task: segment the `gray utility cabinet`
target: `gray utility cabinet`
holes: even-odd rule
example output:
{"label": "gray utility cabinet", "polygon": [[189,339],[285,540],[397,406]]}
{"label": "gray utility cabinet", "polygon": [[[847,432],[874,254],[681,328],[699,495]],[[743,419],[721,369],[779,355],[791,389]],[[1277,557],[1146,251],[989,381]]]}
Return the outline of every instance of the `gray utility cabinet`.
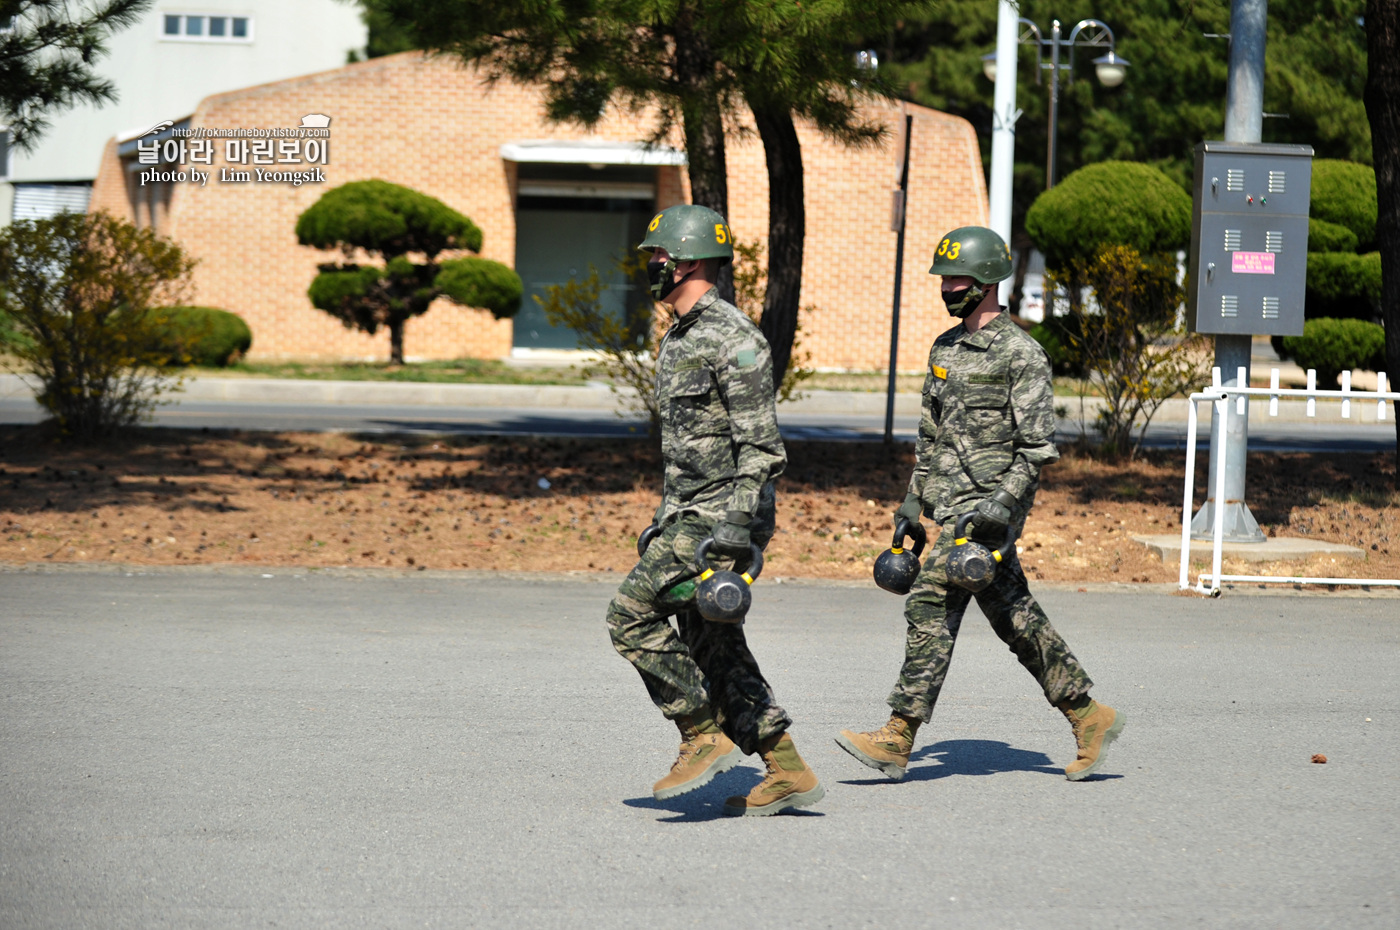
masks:
{"label": "gray utility cabinet", "polygon": [[1196,146],[1188,299],[1189,318],[1192,331],[1205,334],[1262,335],[1299,335],[1303,333],[1312,147],[1305,145],[1227,143],[1211,141]]}

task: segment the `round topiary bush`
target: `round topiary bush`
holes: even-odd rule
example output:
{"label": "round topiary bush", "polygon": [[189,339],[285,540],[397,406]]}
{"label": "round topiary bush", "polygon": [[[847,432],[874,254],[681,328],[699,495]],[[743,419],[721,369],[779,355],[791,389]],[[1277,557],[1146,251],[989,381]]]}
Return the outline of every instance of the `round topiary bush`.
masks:
{"label": "round topiary bush", "polygon": [[471,256],[444,261],[435,283],[443,293],[462,305],[489,309],[496,319],[511,318],[518,311],[523,294],[523,282],[513,270],[500,263]]}
{"label": "round topiary bush", "polygon": [[1310,252],[1307,256],[1307,276],[1305,294],[1305,317],[1309,319],[1332,318],[1353,318],[1370,320],[1378,316],[1381,288],[1381,265],[1379,252],[1373,252],[1362,255],[1346,252]]}
{"label": "round topiary bush", "polygon": [[1305,321],[1303,336],[1283,337],[1284,350],[1301,368],[1317,370],[1317,387],[1323,389],[1335,389],[1341,372],[1361,368],[1371,369],[1384,352],[1384,328],[1378,324],[1356,319],[1321,318]]}
{"label": "round topiary bush", "polygon": [[1045,255],[1050,269],[1066,269],[1076,260],[1088,261],[1105,245],[1127,245],[1144,255],[1173,252],[1189,245],[1192,198],[1159,170],[1143,163],[1108,161],[1083,167],[1037,198],[1026,215],[1026,230],[1036,245]]}
{"label": "round topiary bush", "polygon": [[1029,333],[1041,346],[1048,356],[1054,374],[1060,376],[1083,377],[1083,368],[1073,349],[1074,335],[1066,331],[1072,327],[1078,328],[1081,324],[1078,314],[1060,317],[1050,317],[1032,327]]}
{"label": "round topiary bush", "polygon": [[1344,226],[1310,217],[1308,223],[1308,252],[1355,252],[1359,244],[1356,234]]}
{"label": "round topiary bush", "polygon": [[196,306],[182,306],[163,309],[159,313],[166,317],[167,338],[172,357],[179,363],[210,367],[224,367],[245,355],[251,347],[252,333],[246,322],[236,314],[221,309]]}
{"label": "round topiary bush", "polygon": [[1374,238],[1378,214],[1378,199],[1375,172],[1371,167],[1351,162],[1331,159],[1318,159],[1313,162],[1311,188],[1310,217],[1346,227],[1356,235],[1359,245],[1353,249],[1370,247]]}
{"label": "round topiary bush", "polygon": [[376,179],[346,183],[325,193],[297,219],[296,232],[300,243],[323,249],[337,248],[347,244],[389,257],[411,253],[423,253],[431,257],[445,250],[464,249],[476,252],[482,248],[483,236],[481,229],[468,218],[436,198],[407,187]]}

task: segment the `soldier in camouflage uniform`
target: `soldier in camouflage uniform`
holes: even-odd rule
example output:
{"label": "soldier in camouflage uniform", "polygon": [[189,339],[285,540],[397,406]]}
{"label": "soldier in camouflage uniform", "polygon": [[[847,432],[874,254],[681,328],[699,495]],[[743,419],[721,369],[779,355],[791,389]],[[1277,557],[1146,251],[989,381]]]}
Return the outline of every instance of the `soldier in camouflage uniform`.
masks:
{"label": "soldier in camouflage uniform", "polygon": [[614,647],[635,666],[656,706],[680,729],[682,743],[671,772],[653,787],[659,801],[699,788],[752,752],[761,754],[769,774],[749,795],[729,798],[724,810],[731,815],[763,815],[818,802],[825,791],[786,733],[791,721],[772,693],[747,645],[742,625],[707,621],[696,611],[696,549],[707,536],[725,568],[751,559],[751,543],[764,548],[775,529],[774,481],[787,462],[776,422],[770,348],[758,328],[738,309],[719,297],[714,285],[721,263],[732,260],[731,232],[721,215],[701,206],[679,205],[655,216],[641,248],[653,253],[647,268],[653,294],[678,314],[658,350],[656,388],[665,468],[663,498],[646,536],[654,536],[608,608],[607,621]]}
{"label": "soldier in camouflage uniform", "polygon": [[[954,525],[961,516],[972,512],[970,536],[995,550],[1020,531],[1032,505],[1041,467],[1056,461],[1051,370],[1044,350],[999,308],[996,284],[1012,273],[1009,249],[995,232],[981,227],[965,227],[949,232],[939,245],[930,273],[942,275],[942,294],[951,314],[964,320],[938,337],[931,349],[913,471],[906,499],[894,516],[914,524],[927,515],[940,530],[906,602],[907,639],[904,665],[888,702],[893,712],[887,725],[873,732],[842,731],[836,743],[861,761],[897,780],[903,777],[919,724],[929,720],[947,673],[962,618],[973,593],[949,582],[948,557],[955,545]],[[1097,770],[1125,722],[1125,715],[1090,699],[1091,680],[1031,594],[1013,544],[990,585],[975,595],[992,628],[1036,679],[1049,702],[1065,713],[1076,737],[1078,756],[1065,770],[1069,780],[1082,780]]]}

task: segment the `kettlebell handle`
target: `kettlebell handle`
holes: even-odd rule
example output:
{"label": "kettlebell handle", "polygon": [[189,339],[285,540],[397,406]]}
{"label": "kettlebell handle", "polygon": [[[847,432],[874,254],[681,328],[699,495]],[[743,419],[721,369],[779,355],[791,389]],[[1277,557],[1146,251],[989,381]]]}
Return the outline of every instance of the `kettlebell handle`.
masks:
{"label": "kettlebell handle", "polygon": [[912,522],[902,517],[897,521],[891,549],[897,553],[903,550],[902,544],[905,538],[910,538],[914,540],[913,554],[917,558],[921,556],[927,543],[927,533],[922,524],[917,522]]}
{"label": "kettlebell handle", "polygon": [[643,556],[654,539],[662,533],[661,527],[654,523],[643,530],[638,539],[637,546],[638,557]]}
{"label": "kettlebell handle", "polygon": [[[749,584],[757,580],[761,573],[764,562],[763,552],[757,544],[750,542],[750,548],[751,564],[748,571],[744,573]],[[709,568],[706,561],[708,553],[714,542],[713,536],[707,536],[698,546],[695,554],[694,565],[703,572]]]}
{"label": "kettlebell handle", "polygon": [[[1008,525],[1005,540],[1002,546],[993,552],[997,562],[1001,563],[1009,555],[1016,540],[1016,531],[1014,525]],[[959,540],[966,541],[965,531],[967,524],[973,521],[976,515],[976,511],[970,511],[960,517],[956,522],[954,532],[956,545]]]}

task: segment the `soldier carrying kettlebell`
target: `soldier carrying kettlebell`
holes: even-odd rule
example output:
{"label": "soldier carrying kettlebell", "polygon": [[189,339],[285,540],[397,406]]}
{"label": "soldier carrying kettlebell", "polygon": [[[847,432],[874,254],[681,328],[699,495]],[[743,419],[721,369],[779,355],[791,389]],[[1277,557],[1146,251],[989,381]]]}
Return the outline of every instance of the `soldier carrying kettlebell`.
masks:
{"label": "soldier carrying kettlebell", "polygon": [[930,273],[942,276],[942,296],[950,314],[962,321],[939,336],[931,347],[913,470],[905,500],[894,515],[896,527],[911,528],[928,516],[939,530],[906,601],[907,642],[903,667],[888,702],[893,712],[884,727],[868,732],[841,731],[836,743],[860,761],[898,781],[904,774],[919,726],[929,720],[947,674],[964,611],[974,596],[996,632],[1040,685],[1047,699],[1068,718],[1077,742],[1077,758],[1064,769],[1069,780],[1084,780],[1103,764],[1107,747],[1124,728],[1125,715],[1090,698],[1091,680],[1030,592],[1013,544],[1034,501],[1040,468],[1057,460],[1051,370],[1045,351],[999,308],[996,285],[1013,273],[1009,248],[997,233],[984,227],[963,227],[948,233],[939,244]]}
{"label": "soldier carrying kettlebell", "polygon": [[[607,622],[614,647],[635,666],[656,706],[679,727],[682,746],[669,774],[654,785],[654,797],[662,801],[701,787],[749,753],[761,754],[768,774],[747,796],[729,797],[723,810],[729,815],[764,815],[817,803],[825,791],[786,733],[792,720],[778,704],[747,645],[741,624],[744,588],[761,570],[761,552],[776,528],[774,482],[787,461],[776,419],[770,348],[760,331],[738,308],[720,298],[714,285],[721,265],[733,260],[732,235],[723,217],[702,205],[677,205],[654,216],[640,248],[651,253],[647,269],[653,297],[673,308],[677,317],[659,345],[655,394],[660,417],[664,472],[663,497],[652,524],[639,538],[640,561],[624,580],[608,609]],[[726,575],[716,597],[719,621],[704,618],[697,603],[697,584],[714,584],[705,556],[721,558],[720,568],[748,566],[745,575]]]}

